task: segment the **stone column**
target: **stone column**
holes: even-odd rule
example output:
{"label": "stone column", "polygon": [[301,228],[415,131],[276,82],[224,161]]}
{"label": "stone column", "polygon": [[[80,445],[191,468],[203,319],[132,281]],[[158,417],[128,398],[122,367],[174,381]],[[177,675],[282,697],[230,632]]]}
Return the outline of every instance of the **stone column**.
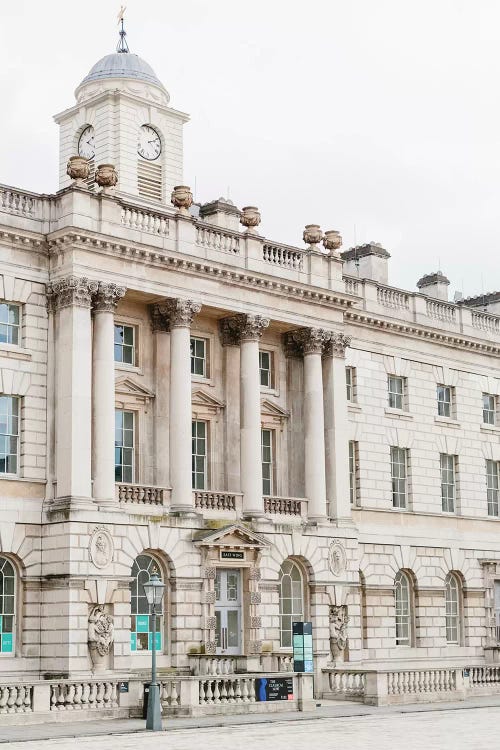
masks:
{"label": "stone column", "polygon": [[161,312],[168,317],[170,329],[170,425],[169,447],[170,453],[170,475],[172,487],[171,508],[172,512],[194,513],[194,507],[191,476],[192,446],[192,421],[190,343],[190,328],[194,315],[200,311],[201,305],[191,300],[171,299],[160,305]]}
{"label": "stone column", "polygon": [[323,366],[324,389],[326,467],[326,481],[327,503],[330,518],[336,520],[349,519],[351,515],[349,477],[348,428],[348,416],[345,371],[345,350],[350,343],[351,338],[340,333],[332,333],[329,341],[325,344]]}
{"label": "stone column", "polygon": [[259,341],[263,331],[269,324],[269,320],[260,315],[246,314],[239,315],[221,320],[220,327],[222,343],[228,345],[240,342],[240,464],[241,490],[243,494],[243,516],[249,518],[263,516],[261,443],[260,388],[259,367]]}
{"label": "stone column", "polygon": [[285,345],[290,349],[294,348],[303,354],[304,360],[304,456],[305,494],[308,501],[308,519],[314,521],[323,520],[326,516],[326,488],[325,465],[324,421],[323,400],[322,353],[324,345],[330,334],[322,328],[304,328],[287,333],[285,337]]}
{"label": "stone column", "polygon": [[170,351],[170,319],[162,313],[162,305],[152,305],[150,309],[154,344],[154,366],[155,388],[154,413],[154,480],[156,485],[160,487],[170,487],[170,473],[169,460],[170,456],[169,413]]}
{"label": "stone column", "polygon": [[113,283],[100,282],[94,298],[93,374],[93,496],[95,501],[102,505],[115,503],[115,461],[114,454],[115,432],[115,383],[114,360],[114,314],[118,300],[124,296],[126,289]]}
{"label": "stone column", "polygon": [[98,283],[85,278],[71,276],[51,283],[48,287],[48,294],[52,299],[57,312],[56,329],[55,356],[58,364],[56,374],[56,421],[55,425],[56,463],[56,490],[55,505],[88,505],[91,501],[91,346],[91,295],[97,291]]}

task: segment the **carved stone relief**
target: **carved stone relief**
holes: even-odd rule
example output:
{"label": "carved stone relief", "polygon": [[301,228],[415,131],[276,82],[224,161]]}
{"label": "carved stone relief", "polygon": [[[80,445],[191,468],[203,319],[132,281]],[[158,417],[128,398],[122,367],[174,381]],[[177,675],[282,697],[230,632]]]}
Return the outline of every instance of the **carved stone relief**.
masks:
{"label": "carved stone relief", "polygon": [[331,572],[335,577],[339,577],[345,573],[347,564],[346,552],[340,540],[334,540],[330,546],[328,558],[329,568]]}
{"label": "carved stone relief", "polygon": [[329,609],[330,648],[332,661],[342,661],[344,657],[344,653],[347,643],[348,636],[347,632],[349,619],[346,605],[332,605]]}
{"label": "carved stone relief", "polygon": [[88,639],[89,651],[93,666],[95,671],[110,667],[110,653],[112,644],[114,640],[114,630],[113,617],[105,612],[103,605],[95,605],[91,610],[88,621]]}
{"label": "carved stone relief", "polygon": [[112,561],[114,553],[114,545],[112,537],[109,531],[104,527],[96,527],[92,532],[89,543],[89,557],[94,566],[100,569],[106,568]]}

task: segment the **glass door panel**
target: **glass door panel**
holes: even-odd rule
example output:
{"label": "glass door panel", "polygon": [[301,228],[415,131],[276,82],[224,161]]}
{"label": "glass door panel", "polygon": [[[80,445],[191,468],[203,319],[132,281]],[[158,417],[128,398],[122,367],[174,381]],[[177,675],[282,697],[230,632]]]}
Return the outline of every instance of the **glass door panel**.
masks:
{"label": "glass door panel", "polygon": [[242,641],[241,632],[242,628],[241,611],[241,575],[239,570],[232,570],[218,569],[215,582],[216,602],[215,608],[216,626],[216,648],[218,654],[240,654],[242,649]]}

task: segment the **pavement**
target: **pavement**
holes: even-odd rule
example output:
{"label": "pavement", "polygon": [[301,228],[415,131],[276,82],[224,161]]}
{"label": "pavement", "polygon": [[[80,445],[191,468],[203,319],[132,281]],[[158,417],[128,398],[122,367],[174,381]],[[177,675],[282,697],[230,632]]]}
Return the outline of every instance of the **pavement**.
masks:
{"label": "pavement", "polygon": [[[500,747],[500,696],[487,696],[463,701],[376,707],[357,703],[321,700],[313,711],[184,718],[169,718],[165,720],[163,732],[153,733],[145,731],[145,721],[138,719],[101,720],[66,722],[48,722],[43,724],[2,726],[0,717],[0,743],[12,750],[74,750],[75,739],[84,746],[81,750],[107,750],[131,748],[145,750],[164,747],[167,734],[169,750],[183,750],[204,742],[215,743],[218,750],[236,750],[240,747],[252,747],[264,737],[265,746],[274,750],[302,748],[304,744],[313,746],[317,750],[331,750],[335,745],[332,741],[324,745],[322,738],[325,733],[331,739],[339,733],[338,739],[349,737],[349,750],[403,747],[407,750],[420,748],[444,750],[449,747],[453,750],[495,748]],[[469,726],[474,726],[474,733],[470,735]],[[448,745],[447,731],[453,743]]]}

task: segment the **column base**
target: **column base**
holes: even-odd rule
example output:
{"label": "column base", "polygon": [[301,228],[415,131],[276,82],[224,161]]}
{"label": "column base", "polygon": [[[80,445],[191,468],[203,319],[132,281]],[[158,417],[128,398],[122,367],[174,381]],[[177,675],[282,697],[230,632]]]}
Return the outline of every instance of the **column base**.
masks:
{"label": "column base", "polygon": [[263,510],[243,510],[242,516],[243,520],[249,520],[247,521],[258,520],[263,520],[266,516]]}
{"label": "column base", "polygon": [[311,516],[307,518],[307,520],[306,525],[311,526],[316,526],[324,524],[328,522],[326,515],[324,516]]}
{"label": "column base", "polygon": [[169,515],[179,516],[180,517],[191,517],[195,518],[200,515],[193,506],[189,505],[172,505],[169,510]]}
{"label": "column base", "polygon": [[50,512],[65,510],[95,510],[96,506],[91,497],[67,496],[55,498],[50,504],[47,509]]}

